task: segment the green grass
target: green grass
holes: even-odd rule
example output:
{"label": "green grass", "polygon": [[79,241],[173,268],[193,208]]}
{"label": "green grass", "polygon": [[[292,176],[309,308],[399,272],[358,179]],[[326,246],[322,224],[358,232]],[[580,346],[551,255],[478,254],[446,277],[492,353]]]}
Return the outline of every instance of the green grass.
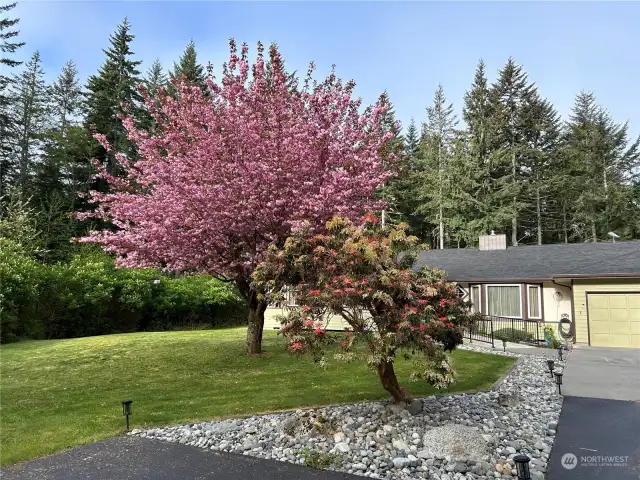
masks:
{"label": "green grass", "polygon": [[[345,364],[333,360],[327,370],[320,369],[307,358],[290,356],[283,347],[283,340],[271,332],[265,334],[264,346],[267,353],[260,356],[245,356],[243,345],[245,328],[218,330],[146,333],[101,336],[65,340],[31,341],[0,346],[0,464],[5,465],[56,452],[63,449],[121,434],[125,428],[120,402],[125,399],[133,399],[132,427],[162,425],[288,409],[301,406],[383,399],[388,398],[374,372],[361,363]],[[423,383],[407,383],[411,364],[398,359],[396,371],[411,393],[425,395],[446,392],[474,391],[489,388],[514,363],[511,358],[466,351],[455,351],[453,357],[459,377],[455,385],[445,391],[437,391]]]}

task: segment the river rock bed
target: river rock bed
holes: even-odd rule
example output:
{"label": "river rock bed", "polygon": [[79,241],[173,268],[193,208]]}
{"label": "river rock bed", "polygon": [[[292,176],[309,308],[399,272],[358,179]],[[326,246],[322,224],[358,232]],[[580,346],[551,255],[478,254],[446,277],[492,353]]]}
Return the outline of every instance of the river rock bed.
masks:
{"label": "river rock bed", "polygon": [[464,345],[459,348],[520,358],[519,362],[493,391],[416,399],[406,408],[387,402],[338,405],[237,419],[198,423],[143,430],[132,430],[130,434],[220,451],[236,453],[281,461],[318,466],[373,478],[400,479],[435,479],[440,480],[465,479],[516,478],[513,456],[523,452],[531,458],[530,467],[533,480],[543,480],[556,430],[562,402],[548,371],[545,358],[491,350],[473,345]]}

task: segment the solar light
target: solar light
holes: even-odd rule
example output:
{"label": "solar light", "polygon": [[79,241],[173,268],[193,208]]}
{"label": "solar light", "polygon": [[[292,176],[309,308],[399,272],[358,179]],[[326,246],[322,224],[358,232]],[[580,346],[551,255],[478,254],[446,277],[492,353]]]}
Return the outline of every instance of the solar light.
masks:
{"label": "solar light", "polygon": [[516,465],[517,476],[518,480],[531,480],[530,471],[529,465],[530,459],[527,455],[521,455],[516,455],[513,459]]}
{"label": "solar light", "polygon": [[126,401],[122,401],[123,413],[124,416],[126,416],[126,424],[127,432],[129,429],[129,417],[132,413],[132,400],[124,400]]}
{"label": "solar light", "polygon": [[555,380],[556,385],[557,384],[558,388],[558,392],[561,396],[562,395],[561,391],[562,379],[563,373],[559,372],[554,372]]}
{"label": "solar light", "polygon": [[555,361],[552,359],[548,359],[547,362],[548,367],[551,377],[552,379],[553,377],[553,372],[555,364]]}
{"label": "solar light", "polygon": [[563,349],[561,345],[559,348],[558,346],[558,357],[560,361],[563,361],[563,353],[562,351]]}

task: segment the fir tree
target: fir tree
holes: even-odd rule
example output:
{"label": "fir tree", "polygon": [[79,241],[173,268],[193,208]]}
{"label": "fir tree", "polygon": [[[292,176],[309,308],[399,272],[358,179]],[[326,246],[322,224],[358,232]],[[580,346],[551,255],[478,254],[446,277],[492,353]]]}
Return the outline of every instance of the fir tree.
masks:
{"label": "fir tree", "polygon": [[167,75],[164,73],[163,68],[158,58],[151,65],[147,72],[143,82],[145,87],[147,91],[151,97],[156,97],[159,89],[166,87],[167,83]]}
{"label": "fir tree", "polygon": [[423,166],[421,174],[421,185],[419,196],[422,203],[418,210],[427,216],[431,222],[437,225],[437,235],[439,248],[443,250],[445,242],[445,227],[450,209],[451,198],[450,167],[449,161],[453,151],[453,144],[457,122],[456,116],[453,111],[453,105],[447,102],[442,85],[439,85],[434,96],[433,104],[427,108],[427,122],[423,125],[422,140],[422,158]]}
{"label": "fir tree", "polygon": [[547,220],[555,215],[555,193],[553,187],[553,178],[559,167],[558,145],[560,134],[560,119],[552,104],[534,92],[526,101],[522,109],[522,125],[524,145],[521,163],[527,182],[525,190],[528,198],[527,204],[531,205],[533,212],[524,218],[535,218],[535,225],[528,225],[536,231],[536,240],[539,245],[543,244],[545,225],[550,224]]}
{"label": "fir tree", "polygon": [[534,93],[535,89],[533,85],[529,84],[526,74],[513,58],[509,58],[508,62],[499,72],[499,78],[492,86],[490,93],[492,119],[491,158],[491,172],[495,186],[493,190],[496,205],[493,214],[498,222],[506,226],[510,219],[511,241],[513,246],[518,246],[518,221],[520,213],[523,208],[522,201],[522,171],[521,166],[522,152],[526,143],[523,135],[522,122],[523,106]]}
{"label": "fir tree", "polygon": [[26,65],[22,73],[13,77],[12,88],[15,100],[12,110],[12,115],[16,123],[16,147],[15,184],[19,190],[19,199],[24,202],[28,196],[35,165],[40,155],[49,112],[48,97],[39,53],[37,50]]}
{"label": "fir tree", "polygon": [[620,215],[626,211],[627,193],[628,185],[640,163],[640,137],[629,145],[627,124],[617,124],[606,111],[597,105],[594,95],[586,92],[581,92],[577,97],[567,125],[567,131],[563,144],[563,153],[572,170],[573,181],[579,182],[580,188],[574,201],[576,209],[576,220],[582,224],[581,237],[591,239],[594,243],[615,228],[624,227],[625,218]]}
{"label": "fir tree", "polygon": [[24,46],[24,42],[14,41],[19,32],[15,27],[20,20],[16,18],[12,19],[5,17],[5,13],[16,7],[16,2],[0,6],[0,12],[2,16],[0,20],[0,198],[4,198],[8,191],[12,165],[15,161],[13,157],[13,152],[15,145],[16,129],[15,120],[11,114],[13,100],[9,87],[12,78],[4,74],[10,68],[18,66],[22,63],[10,57],[20,47]]}
{"label": "fir tree", "polygon": [[[403,140],[400,131],[400,126],[395,117],[395,110],[387,92],[385,90],[379,97],[378,104],[389,107],[383,115],[381,122],[383,131],[392,133],[392,137],[381,150],[380,153],[383,165],[389,165],[391,155],[397,160],[393,162],[393,167],[398,175],[403,167],[402,162]],[[399,213],[397,210],[397,191],[398,185],[394,178],[383,187],[379,193],[381,198],[387,203],[387,208],[381,212],[383,227],[388,221],[392,221],[389,217]]]}
{"label": "fir tree", "polygon": [[[131,159],[136,157],[136,149],[128,139],[120,118],[126,110],[133,114],[137,119],[141,116],[140,105],[142,98],[137,89],[140,82],[137,68],[141,62],[131,59],[134,54],[131,50],[130,45],[135,36],[130,33],[131,26],[126,18],[119,26],[115,33],[110,36],[110,46],[108,50],[103,50],[107,57],[98,74],[90,77],[87,83],[87,110],[86,125],[100,133],[105,134],[114,150],[127,154]],[[105,150],[96,143],[95,156],[108,165],[111,169],[115,169],[115,158],[111,155],[107,155]]]}
{"label": "fir tree", "polygon": [[[153,99],[156,106],[160,105],[159,95],[162,89],[167,88],[168,84],[167,76],[164,72],[159,59],[156,59],[149,68],[143,82],[145,88],[148,95]],[[147,131],[154,132],[156,128],[156,123],[151,114],[146,106],[144,106],[141,113],[140,123]]]}
{"label": "fir tree", "polygon": [[51,87],[50,91],[50,95],[52,106],[52,112],[55,117],[56,128],[63,137],[68,126],[77,123],[83,108],[83,101],[82,90],[79,82],[77,69],[73,61],[70,60],[65,63],[60,74]]}
{"label": "fir tree", "polygon": [[404,155],[408,158],[410,166],[415,165],[415,159],[419,156],[420,142],[420,137],[419,132],[414,119],[412,118],[408,127],[407,132],[404,137]]}
{"label": "fir tree", "polygon": [[[180,57],[177,63],[174,63],[173,69],[170,73],[170,79],[172,83],[180,79],[190,85],[196,85],[201,87],[204,93],[206,93],[205,76],[203,66],[197,62],[197,55],[195,47],[195,43],[191,40]],[[175,95],[175,90],[170,87],[170,92]]]}

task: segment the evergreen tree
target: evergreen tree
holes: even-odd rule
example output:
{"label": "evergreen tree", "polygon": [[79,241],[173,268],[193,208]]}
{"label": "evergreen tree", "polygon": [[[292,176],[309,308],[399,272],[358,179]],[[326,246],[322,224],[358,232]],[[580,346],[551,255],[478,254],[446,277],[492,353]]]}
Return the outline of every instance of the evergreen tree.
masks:
{"label": "evergreen tree", "polygon": [[[206,93],[205,76],[203,66],[198,63],[197,59],[197,55],[195,47],[195,43],[191,40],[180,57],[177,63],[174,63],[173,69],[170,73],[170,79],[173,83],[179,78],[191,85],[196,85],[201,87],[204,93]],[[173,95],[176,91],[170,87],[170,91]]]}
{"label": "evergreen tree", "polygon": [[60,74],[49,89],[50,115],[49,128],[45,136],[45,144],[41,163],[37,167],[34,185],[35,194],[41,202],[56,192],[65,197],[74,197],[78,191],[69,191],[69,187],[75,184],[72,172],[75,167],[75,156],[69,155],[72,149],[71,145],[77,141],[77,132],[71,130],[79,124],[82,119],[83,107],[83,98],[75,64],[71,61],[67,61]]}
{"label": "evergreen tree", "polygon": [[453,112],[453,105],[447,103],[442,85],[439,85],[435,93],[433,105],[427,108],[427,122],[423,125],[422,140],[422,164],[420,182],[420,189],[418,196],[421,202],[418,212],[426,215],[428,220],[437,226],[437,235],[439,248],[443,250],[445,242],[445,226],[448,222],[448,216],[451,210],[451,192],[450,161],[453,151],[453,144],[455,137],[456,116]]}
{"label": "evergreen tree", "polygon": [[24,46],[24,42],[16,42],[15,38],[19,32],[15,28],[20,20],[16,18],[12,19],[5,17],[5,13],[16,7],[16,2],[0,6],[0,12],[2,16],[0,20],[0,199],[4,197],[8,192],[12,163],[14,163],[13,154],[16,133],[15,128],[15,120],[11,114],[13,100],[9,87],[12,78],[4,74],[10,68],[18,66],[22,63],[10,57],[20,47]]}
{"label": "evergreen tree", "polygon": [[[114,151],[125,153],[130,158],[136,158],[136,149],[128,139],[120,117],[126,109],[137,119],[141,116],[140,106],[142,99],[136,88],[140,82],[137,68],[141,62],[131,59],[134,54],[131,50],[130,45],[135,36],[130,33],[131,26],[126,18],[119,26],[115,33],[110,36],[110,46],[108,50],[103,50],[107,57],[98,74],[90,77],[87,83],[87,110],[86,123],[89,128],[106,135]],[[94,156],[104,162],[112,171],[116,168],[114,155],[107,155],[106,151],[96,142]]]}
{"label": "evergreen tree", "polygon": [[629,145],[627,124],[617,124],[605,110],[598,106],[593,93],[581,92],[577,97],[567,125],[567,130],[563,144],[563,153],[572,170],[573,181],[579,182],[580,189],[575,198],[576,218],[582,239],[590,238],[594,243],[600,238],[605,238],[608,232],[619,227],[623,229],[627,219],[620,215],[627,211],[629,182],[633,180],[636,170],[640,164],[640,137]]}
{"label": "evergreen tree", "polygon": [[41,65],[39,52],[36,50],[20,75],[13,76],[12,87],[15,100],[12,110],[12,114],[16,124],[16,162],[14,170],[14,182],[19,191],[19,201],[25,201],[28,195],[35,167],[40,156],[49,113],[48,94],[44,79],[44,72]]}
{"label": "evergreen tree", "polygon": [[534,86],[529,83],[526,74],[513,58],[509,58],[507,64],[500,70],[497,82],[492,85],[490,93],[492,120],[491,155],[491,171],[494,187],[495,205],[492,214],[498,223],[506,227],[510,219],[511,241],[513,246],[518,246],[518,219],[524,206],[522,202],[522,156],[526,146],[526,140],[523,131],[523,106],[535,92]]}
{"label": "evergreen tree", "polygon": [[414,158],[415,160],[419,154],[420,146],[420,137],[419,132],[414,119],[412,118],[408,127],[407,132],[404,137],[404,154],[410,161],[410,166],[415,164]]}
{"label": "evergreen tree", "polygon": [[[490,100],[490,90],[486,76],[484,62],[480,59],[475,72],[474,81],[470,90],[466,92],[464,97],[463,118],[467,126],[468,138],[468,171],[473,173],[475,181],[475,188],[473,195],[475,202],[474,214],[469,217],[465,227],[468,231],[467,238],[475,237],[488,233],[493,228],[497,227],[493,213],[494,208],[493,187],[491,176],[491,147],[493,140],[493,106]],[[477,243],[477,238],[472,242]]]}
{"label": "evergreen tree", "polygon": [[390,161],[388,157],[393,156],[396,160],[393,164],[396,173],[396,177],[388,182],[381,190],[378,194],[388,203],[387,208],[381,212],[382,222],[383,227],[389,222],[395,222],[390,218],[400,213],[397,208],[398,201],[397,194],[398,186],[397,179],[403,169],[403,161],[402,154],[404,146],[402,137],[400,131],[400,126],[395,117],[395,110],[387,92],[385,90],[379,98],[378,104],[388,107],[381,120],[383,131],[392,133],[392,137],[380,151],[381,158],[384,165],[388,165]]}
{"label": "evergreen tree", "polygon": [[83,105],[83,101],[82,90],[79,82],[77,69],[73,61],[70,60],[65,63],[61,72],[57,79],[50,88],[50,95],[52,106],[52,112],[54,116],[55,127],[63,137],[69,125],[77,124],[79,117],[82,113]]}
{"label": "evergreen tree", "polygon": [[151,65],[143,81],[145,88],[152,98],[157,95],[159,89],[167,86],[167,75],[164,73],[163,68],[158,58]]}
{"label": "evergreen tree", "polygon": [[[164,72],[159,59],[156,59],[151,65],[147,72],[147,73],[143,80],[143,84],[149,96],[154,99],[155,106],[160,106],[160,100],[158,97],[161,89],[167,88],[168,84],[167,76]],[[156,127],[156,123],[145,104],[141,113],[140,123],[147,131],[154,132]]]}
{"label": "evergreen tree", "polygon": [[[536,240],[539,245],[543,244],[544,231],[547,220],[556,214],[555,207],[555,193],[552,187],[553,178],[559,167],[558,145],[560,134],[560,119],[552,104],[539,96],[537,92],[532,92],[531,96],[525,102],[522,109],[522,125],[524,145],[521,162],[527,181],[525,191],[528,200],[523,203],[533,206],[532,215],[526,215],[522,223],[536,231]],[[527,225],[527,218],[535,218],[535,226]]]}

